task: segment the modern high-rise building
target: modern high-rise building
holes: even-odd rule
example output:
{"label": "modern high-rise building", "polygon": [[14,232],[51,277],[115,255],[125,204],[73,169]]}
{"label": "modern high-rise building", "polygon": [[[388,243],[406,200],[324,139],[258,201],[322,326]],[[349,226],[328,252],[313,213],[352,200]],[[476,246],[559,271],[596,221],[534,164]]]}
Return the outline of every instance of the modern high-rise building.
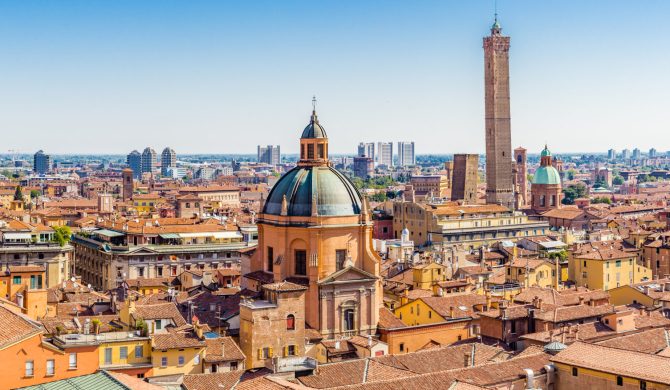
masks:
{"label": "modern high-rise building", "polygon": [[622,159],[629,159],[631,156],[630,150],[628,149],[623,149],[621,155]]}
{"label": "modern high-rise building", "polygon": [[363,156],[371,158],[374,163],[375,159],[375,147],[374,143],[365,143],[361,142],[358,146],[358,151],[357,155],[360,157],[364,157]]}
{"label": "modern high-rise building", "polygon": [[657,156],[657,150],[654,148],[650,148],[649,151],[649,158],[656,158]]}
{"label": "modern high-rise building", "polygon": [[477,192],[478,170],[479,155],[475,154],[455,154],[453,162],[452,185],[452,189],[451,200],[462,200],[464,204],[477,204]]}
{"label": "modern high-rise building", "polygon": [[264,163],[272,165],[279,165],[281,162],[280,146],[278,145],[275,146],[271,145],[264,146],[258,145],[257,148],[257,161],[260,163]]}
{"label": "modern high-rise building", "polygon": [[378,165],[389,167],[393,166],[393,142],[378,142],[378,146],[377,151],[378,155],[377,157],[378,161]]}
{"label": "modern high-rise building", "polygon": [[617,156],[616,150],[612,149],[609,149],[608,152],[608,160],[615,160]]}
{"label": "modern high-rise building", "polygon": [[415,151],[414,142],[398,142],[398,166],[411,166],[416,165],[415,155]]}
{"label": "modern high-rise building", "polygon": [[133,171],[133,178],[140,178],[142,171],[142,156],[137,150],[133,150],[132,152],[127,155],[127,164],[129,168]]}
{"label": "modern high-rise building", "polygon": [[52,163],[51,156],[43,152],[43,150],[40,150],[34,154],[34,159],[33,170],[35,173],[42,174],[48,173],[52,168]]}
{"label": "modern high-rise building", "polygon": [[516,199],[516,204],[517,208],[526,205],[528,201],[528,191],[527,168],[527,151],[524,147],[519,147],[514,150],[515,166],[515,186],[517,198]]}
{"label": "modern high-rise building", "polygon": [[176,152],[172,149],[170,147],[166,147],[162,152],[161,159],[161,176],[169,176],[171,171],[177,166],[177,159]]}
{"label": "modern high-rise building", "polygon": [[634,148],[632,154],[632,158],[636,160],[640,159],[641,157],[641,152],[639,148]]}
{"label": "modern high-rise building", "polygon": [[154,149],[148,147],[144,149],[141,158],[141,173],[152,173],[157,161],[157,155]]}
{"label": "modern high-rise building", "polygon": [[493,204],[500,204],[509,208],[514,208],[514,196],[512,166],[509,77],[509,57],[510,37],[503,36],[501,27],[496,18],[491,28],[491,34],[483,39],[483,44],[485,56],[485,120],[486,142],[486,202]]}

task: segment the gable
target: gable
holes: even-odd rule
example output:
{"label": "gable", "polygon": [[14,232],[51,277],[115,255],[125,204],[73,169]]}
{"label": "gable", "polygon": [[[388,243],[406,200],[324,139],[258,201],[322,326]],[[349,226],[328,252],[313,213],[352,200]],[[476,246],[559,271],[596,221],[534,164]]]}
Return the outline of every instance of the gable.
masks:
{"label": "gable", "polygon": [[341,283],[344,282],[354,282],[374,280],[378,278],[373,275],[357,268],[351,266],[336,272],[319,282],[319,284],[329,284],[337,282]]}

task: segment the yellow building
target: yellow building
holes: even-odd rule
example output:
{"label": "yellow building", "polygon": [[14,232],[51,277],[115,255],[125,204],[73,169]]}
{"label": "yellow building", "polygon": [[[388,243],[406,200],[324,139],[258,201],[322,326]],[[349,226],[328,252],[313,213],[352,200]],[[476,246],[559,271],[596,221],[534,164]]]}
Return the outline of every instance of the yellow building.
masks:
{"label": "yellow building", "polygon": [[502,205],[486,204],[459,205],[453,202],[441,204],[426,204],[414,202],[396,202],[393,206],[393,224],[394,234],[396,238],[400,237],[403,229],[407,228],[410,234],[410,238],[416,245],[421,246],[425,245],[429,242],[447,244],[462,244],[469,248],[475,249],[502,240],[515,240],[525,237],[531,237],[543,235],[550,230],[548,223],[543,221],[531,221],[525,214],[512,211]]}
{"label": "yellow building", "polygon": [[592,289],[601,289],[605,291],[625,285],[635,284],[652,278],[652,271],[638,263],[639,250],[625,247],[619,241],[604,241],[579,245],[572,250],[569,255],[569,279],[578,285]]}
{"label": "yellow building", "polygon": [[610,302],[615,305],[641,304],[647,307],[655,307],[663,304],[662,300],[664,300],[670,290],[670,279],[656,280],[650,280],[640,283],[632,285],[625,285],[610,289],[608,293],[610,294]]}
{"label": "yellow building", "polygon": [[505,266],[505,276],[506,282],[517,282],[520,286],[531,287],[550,287],[555,286],[557,282],[555,266],[543,259],[531,258],[515,258],[513,261]]}
{"label": "yellow building", "polygon": [[139,334],[135,332],[110,332],[97,335],[79,335],[79,337],[90,337],[98,343],[99,361],[99,368],[109,370],[123,372],[129,375],[135,376],[139,375],[144,376],[149,376],[152,368],[151,359],[151,349],[150,338]]}
{"label": "yellow building", "polygon": [[447,280],[447,267],[437,263],[430,263],[417,266],[412,269],[414,289],[419,289],[430,290],[436,284]]}
{"label": "yellow building", "polygon": [[163,198],[159,195],[155,193],[150,193],[146,194],[137,194],[132,196],[133,205],[136,211],[140,214],[148,214],[152,213],[156,211],[156,206],[163,201]]}
{"label": "yellow building", "polygon": [[488,310],[491,306],[490,298],[483,295],[473,294],[463,294],[438,297],[422,297],[407,303],[397,308],[394,312],[395,316],[408,326],[413,326],[439,323],[465,319],[471,319],[469,337],[477,333],[478,312]]}
{"label": "yellow building", "polygon": [[153,376],[158,376],[184,374],[195,374],[203,372],[203,359],[205,355],[206,344],[203,337],[201,325],[196,322],[193,329],[157,334],[152,335],[152,354]]}

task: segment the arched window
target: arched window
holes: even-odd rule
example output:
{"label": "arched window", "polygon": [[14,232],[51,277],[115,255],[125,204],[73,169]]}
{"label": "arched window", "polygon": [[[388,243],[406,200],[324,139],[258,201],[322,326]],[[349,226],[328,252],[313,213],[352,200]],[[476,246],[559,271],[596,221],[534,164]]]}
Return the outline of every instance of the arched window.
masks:
{"label": "arched window", "polygon": [[286,319],[286,329],[289,330],[295,330],[295,319],[294,315],[290,314],[289,314]]}
{"label": "arched window", "polygon": [[345,331],[348,331],[355,330],[354,317],[354,309],[348,309],[344,310],[344,325]]}

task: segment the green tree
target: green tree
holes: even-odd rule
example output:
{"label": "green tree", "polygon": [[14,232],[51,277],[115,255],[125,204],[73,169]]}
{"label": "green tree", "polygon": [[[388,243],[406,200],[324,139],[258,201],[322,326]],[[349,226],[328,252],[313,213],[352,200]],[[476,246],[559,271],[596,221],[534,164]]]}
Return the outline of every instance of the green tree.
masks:
{"label": "green tree", "polygon": [[613,185],[623,185],[624,181],[623,177],[618,175],[614,177],[612,181]]}
{"label": "green tree", "polygon": [[65,245],[70,241],[71,237],[71,229],[67,226],[57,226],[53,228],[54,232],[53,241],[58,243],[61,247]]}
{"label": "green tree", "polygon": [[39,197],[41,194],[42,193],[38,190],[31,190],[30,194],[30,198],[33,199]]}
{"label": "green tree", "polygon": [[547,256],[551,259],[557,259],[560,261],[564,261],[568,259],[568,254],[566,250],[562,250],[558,252],[555,252],[551,253]]}
{"label": "green tree", "polygon": [[562,201],[563,204],[570,205],[574,204],[574,200],[578,198],[584,197],[586,193],[586,187],[582,182],[577,184],[571,185],[563,189],[564,194],[564,198]]}
{"label": "green tree", "polygon": [[377,202],[383,202],[387,200],[387,196],[385,192],[378,192],[369,197],[371,200]]}
{"label": "green tree", "polygon": [[612,203],[612,200],[610,198],[606,197],[597,197],[592,200],[592,203],[597,204],[599,203],[610,204]]}
{"label": "green tree", "polygon": [[571,169],[567,171],[566,176],[567,180],[574,180],[576,171],[573,169]]}
{"label": "green tree", "polygon": [[16,187],[14,196],[14,200],[17,201],[23,201],[24,199],[21,186],[20,185]]}

